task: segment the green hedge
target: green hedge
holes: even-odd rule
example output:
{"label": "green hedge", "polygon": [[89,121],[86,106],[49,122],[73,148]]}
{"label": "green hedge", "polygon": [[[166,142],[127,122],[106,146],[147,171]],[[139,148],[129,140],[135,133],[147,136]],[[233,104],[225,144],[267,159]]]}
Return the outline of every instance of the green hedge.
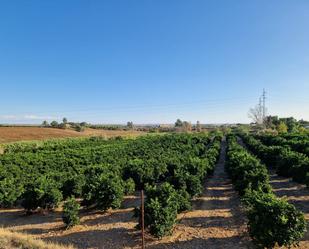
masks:
{"label": "green hedge", "polygon": [[277,145],[273,146],[268,146],[264,144],[259,140],[247,135],[242,135],[242,138],[250,150],[258,156],[268,167],[276,169],[276,171],[279,175],[287,177],[292,177],[296,181],[300,183],[306,183],[307,178],[306,176],[309,171],[309,159],[306,155],[292,150],[287,146],[281,146]]}
{"label": "green hedge", "polygon": [[248,227],[250,235],[256,245],[260,248],[274,248],[275,245],[286,246],[296,245],[303,236],[306,229],[306,223],[303,214],[285,200],[278,198],[272,193],[266,167],[256,158],[238,144],[235,136],[231,135],[228,138],[227,160],[226,169],[232,180],[236,188],[242,197],[242,200],[245,206],[248,220]]}
{"label": "green hedge", "polygon": [[79,224],[80,222],[79,216],[78,215],[80,206],[76,200],[75,197],[69,197],[64,204],[63,208],[63,212],[62,217],[63,221],[67,228],[69,228]]}

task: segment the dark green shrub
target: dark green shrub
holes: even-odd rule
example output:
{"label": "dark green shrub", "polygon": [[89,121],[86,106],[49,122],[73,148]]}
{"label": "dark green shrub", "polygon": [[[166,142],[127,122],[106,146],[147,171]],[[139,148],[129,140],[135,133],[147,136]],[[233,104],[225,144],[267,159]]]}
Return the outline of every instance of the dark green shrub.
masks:
{"label": "dark green shrub", "polygon": [[85,129],[85,127],[78,124],[78,125],[75,126],[75,130],[78,132],[83,132]]}
{"label": "dark green shrub", "polygon": [[186,191],[193,197],[201,194],[203,188],[201,179],[198,176],[194,175],[186,175],[185,178],[186,187]]}
{"label": "dark green shrub", "polygon": [[36,209],[39,207],[45,209],[52,209],[58,206],[58,205],[62,199],[62,195],[58,188],[58,184],[53,180],[42,176],[38,178],[32,183],[30,183],[25,187],[25,191],[22,196],[22,205],[28,212]]}
{"label": "dark green shrub", "polygon": [[171,233],[172,229],[176,221],[177,215],[177,208],[170,204],[165,206],[164,205],[158,198],[154,198],[156,199],[150,199],[147,203],[145,207],[145,225],[148,227],[151,234],[156,237],[161,238],[166,235],[172,234]]}
{"label": "dark green shrub", "polygon": [[127,195],[133,194],[135,191],[135,183],[133,179],[131,178],[127,179],[124,183],[124,193]]}
{"label": "dark green shrub", "polygon": [[118,172],[114,170],[110,169],[106,166],[102,165],[103,166],[96,166],[88,168],[85,172],[85,176],[86,182],[83,189],[83,197],[85,201],[84,204],[89,205],[95,204],[99,208],[105,211],[110,208],[116,208],[120,207],[124,195],[124,191],[123,182]]}
{"label": "dark green shrub", "polygon": [[71,197],[67,199],[67,200],[64,204],[63,209],[63,213],[62,218],[67,228],[72,227],[79,224],[80,222],[78,214],[80,206],[76,200],[75,197]]}
{"label": "dark green shrub", "polygon": [[82,193],[82,190],[85,183],[85,179],[84,175],[80,174],[82,175],[75,175],[65,180],[61,189],[64,199],[73,195],[77,197],[81,197]]}
{"label": "dark green shrub", "polygon": [[265,165],[261,164],[259,160],[258,160],[250,154],[243,148],[234,141],[230,141],[227,156],[228,160],[227,161],[226,168],[235,186],[235,189],[242,195],[249,190],[259,190],[265,192],[270,192],[271,188],[269,184],[269,176]]}
{"label": "dark green shrub", "polygon": [[125,167],[124,172],[124,178],[127,179],[132,178],[134,181],[136,185],[137,189],[143,189],[146,182],[147,183],[152,184],[154,181],[154,168],[148,166],[146,161],[141,159],[137,159],[129,160],[128,163]]}
{"label": "dark green shrub", "polygon": [[[290,246],[298,243],[304,234],[306,227],[306,223],[303,214],[285,200],[277,198],[274,194],[270,193],[271,190],[266,169],[258,160],[251,155],[242,147],[238,145],[235,138],[231,137],[228,139],[227,170],[239,192],[244,195],[243,201],[247,208],[247,212],[249,232],[255,244],[261,248],[272,248],[277,244],[280,246]],[[253,139],[251,145],[256,143]]]}
{"label": "dark green shrub", "polygon": [[192,208],[191,201],[191,197],[189,193],[186,190],[182,189],[181,190],[177,190],[177,202],[178,204],[177,209],[178,213],[181,212],[189,210]]}
{"label": "dark green shrub", "polygon": [[309,188],[309,173],[307,173],[306,176],[305,181],[305,185],[306,183],[307,188]]}
{"label": "dark green shrub", "polygon": [[20,178],[18,178],[14,176],[10,173],[4,172],[6,171],[1,170],[0,175],[0,207],[11,207],[15,204],[18,199],[22,194],[24,190],[23,189],[23,185]]}
{"label": "dark green shrub", "polygon": [[244,197],[247,199],[248,207],[247,214],[249,221],[248,225],[250,234],[255,244],[262,248],[272,248],[277,244],[280,246],[287,246],[296,245],[303,236],[306,229],[306,222],[303,214],[285,200],[277,198],[272,194],[266,194],[259,192],[253,192]]}
{"label": "dark green shrub", "polygon": [[171,233],[171,231],[176,221],[178,208],[180,208],[180,206],[177,199],[178,195],[174,188],[168,183],[161,184],[163,185],[153,187],[149,186],[146,190],[146,194],[147,198],[145,202],[145,227],[149,228],[150,233],[156,237],[160,238]]}
{"label": "dark green shrub", "polygon": [[[294,151],[290,148],[304,152],[303,151],[303,144],[292,140],[287,140],[280,137],[268,136],[261,136],[257,137],[261,140],[256,139],[251,136],[247,136],[243,135],[243,138],[250,150],[256,154],[269,168],[275,168],[277,173],[282,176],[288,177],[292,177],[294,181],[301,183],[306,183],[306,175],[309,171],[309,161],[308,157],[304,154]],[[272,146],[267,146],[263,144],[264,143]],[[301,148],[297,147],[301,145]]]}

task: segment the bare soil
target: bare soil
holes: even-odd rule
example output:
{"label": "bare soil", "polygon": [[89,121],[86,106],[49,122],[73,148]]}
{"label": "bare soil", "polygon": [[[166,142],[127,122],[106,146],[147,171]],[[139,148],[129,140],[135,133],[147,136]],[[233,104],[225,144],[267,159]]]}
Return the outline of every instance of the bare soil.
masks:
{"label": "bare soil", "polygon": [[[238,196],[233,189],[232,185],[224,171],[225,155],[225,141],[223,144],[220,159],[217,165],[213,176],[206,181],[204,191],[202,195],[193,201],[193,210],[179,215],[179,222],[174,228],[173,234],[160,240],[155,239],[148,235],[146,237],[146,248],[158,249],[169,248],[190,248],[194,249],[203,248],[228,248],[232,249],[251,248],[251,243],[246,231],[246,220]],[[135,229],[137,221],[133,216],[133,211],[134,207],[139,205],[140,201],[138,196],[127,196],[121,209],[115,210],[110,210],[105,213],[94,211],[81,211],[81,224],[69,230],[64,229],[61,217],[61,210],[46,214],[39,213],[31,216],[25,216],[23,211],[19,209],[0,210],[0,225],[20,232],[24,232],[46,241],[55,242],[63,244],[71,244],[80,249],[84,248],[117,249],[121,248],[132,249],[140,248],[141,243],[140,236],[140,232]]]}
{"label": "bare soil", "polygon": [[106,137],[121,136],[137,136],[145,133],[144,132],[136,131],[111,130],[90,129],[89,128],[82,132],[78,132],[70,129],[44,128],[36,127],[0,127],[0,143],[4,143],[21,141],[38,140],[42,140],[54,138],[82,137],[85,136],[102,136]]}

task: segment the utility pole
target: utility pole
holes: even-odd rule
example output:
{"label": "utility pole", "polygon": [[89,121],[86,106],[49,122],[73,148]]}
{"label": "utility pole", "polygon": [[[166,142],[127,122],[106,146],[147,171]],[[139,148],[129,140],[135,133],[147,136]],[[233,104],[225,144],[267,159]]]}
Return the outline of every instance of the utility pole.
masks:
{"label": "utility pole", "polygon": [[258,104],[259,112],[259,117],[258,115],[259,123],[262,124],[263,124],[263,116],[262,103],[262,99],[260,96],[259,101],[259,106]]}

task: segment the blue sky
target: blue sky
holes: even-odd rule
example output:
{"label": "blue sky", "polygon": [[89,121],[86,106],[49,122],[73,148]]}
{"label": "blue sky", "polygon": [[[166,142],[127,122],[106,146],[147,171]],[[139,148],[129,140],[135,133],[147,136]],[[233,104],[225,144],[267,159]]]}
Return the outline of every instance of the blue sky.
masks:
{"label": "blue sky", "polygon": [[98,123],[124,123],[129,120],[138,123],[172,123],[178,118],[194,122],[199,121],[209,123],[238,122],[250,122],[247,115],[249,108],[257,103],[263,88],[267,90],[267,104],[270,114],[309,119],[309,2],[305,0],[258,0],[254,1],[206,0],[139,0],[87,1],[75,0],[23,1],[5,0],[0,3],[0,123],[39,123],[44,119],[60,119],[64,116],[71,120]]}

